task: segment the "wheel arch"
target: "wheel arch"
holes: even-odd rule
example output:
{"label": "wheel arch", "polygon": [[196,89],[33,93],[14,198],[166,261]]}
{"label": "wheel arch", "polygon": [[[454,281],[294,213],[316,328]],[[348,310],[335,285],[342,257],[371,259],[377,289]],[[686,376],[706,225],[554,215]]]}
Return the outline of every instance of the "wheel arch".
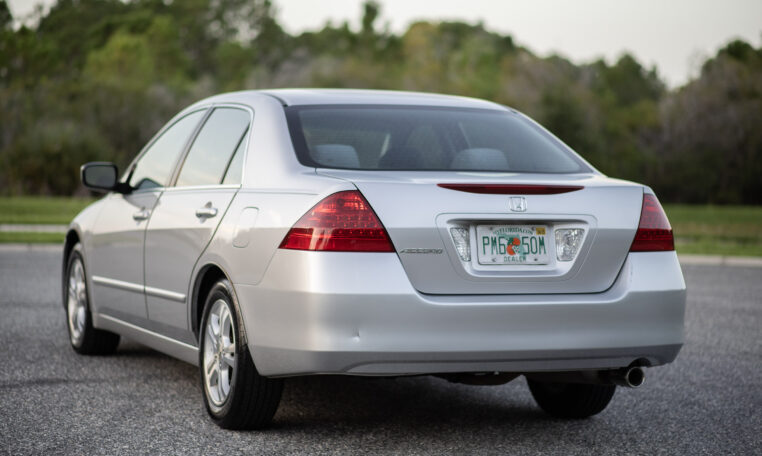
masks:
{"label": "wheel arch", "polygon": [[77,243],[81,243],[81,235],[74,229],[69,229],[65,237],[62,262],[62,305],[66,308],[66,285],[68,265],[72,250]]}
{"label": "wheel arch", "polygon": [[227,280],[231,287],[230,292],[232,296],[237,319],[241,328],[241,337],[243,344],[247,342],[246,332],[243,328],[243,322],[236,294],[229,276],[218,264],[212,263],[208,263],[200,268],[196,276],[194,283],[191,300],[191,329],[198,342],[199,338],[199,327],[201,322],[204,304],[205,300],[215,283],[222,279]]}

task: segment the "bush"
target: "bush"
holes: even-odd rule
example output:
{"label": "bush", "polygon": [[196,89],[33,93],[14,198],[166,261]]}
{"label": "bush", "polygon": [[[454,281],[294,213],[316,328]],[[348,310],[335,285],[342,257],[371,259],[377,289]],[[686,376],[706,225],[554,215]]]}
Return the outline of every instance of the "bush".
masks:
{"label": "bush", "polygon": [[112,155],[108,141],[93,129],[75,124],[69,121],[44,121],[36,124],[30,129],[22,134],[15,143],[10,146],[4,155],[7,161],[4,167],[7,192],[13,194],[47,194],[70,195],[80,187],[79,176],[79,168],[84,162],[96,160],[100,157]]}

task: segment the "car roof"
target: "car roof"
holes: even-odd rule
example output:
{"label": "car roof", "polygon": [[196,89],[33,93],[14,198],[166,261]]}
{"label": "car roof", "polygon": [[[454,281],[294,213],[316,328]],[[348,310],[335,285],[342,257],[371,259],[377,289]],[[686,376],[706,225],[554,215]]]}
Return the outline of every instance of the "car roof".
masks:
{"label": "car roof", "polygon": [[440,106],[506,110],[504,106],[489,101],[466,97],[419,92],[380,90],[350,89],[323,89],[308,88],[304,89],[275,89],[242,91],[216,95],[204,101],[221,101],[232,102],[236,100],[243,101],[252,96],[264,94],[276,98],[285,106],[344,104],[374,105],[378,104],[397,105]]}

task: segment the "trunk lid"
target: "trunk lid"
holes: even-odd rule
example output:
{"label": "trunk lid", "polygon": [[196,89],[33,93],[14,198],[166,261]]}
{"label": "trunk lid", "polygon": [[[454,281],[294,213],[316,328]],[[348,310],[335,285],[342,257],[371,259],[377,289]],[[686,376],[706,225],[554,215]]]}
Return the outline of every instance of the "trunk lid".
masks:
{"label": "trunk lid", "polygon": [[[411,283],[419,292],[429,294],[515,294],[592,293],[605,291],[613,284],[626,258],[639,222],[643,193],[641,185],[593,174],[558,175],[449,172],[374,171],[318,169],[317,173],[352,181],[368,201],[386,228]],[[553,194],[526,194],[527,190],[513,189],[496,194],[492,188],[486,194],[445,188],[437,184],[472,185],[500,184],[581,187],[576,190]],[[562,261],[557,258],[555,232],[564,229],[584,229],[578,251],[571,261]],[[461,234],[467,232],[470,257],[465,259],[459,252],[451,228],[459,228]],[[526,243],[526,255],[518,257],[506,243],[514,242],[519,253]],[[519,259],[526,262],[501,264]],[[525,194],[511,194],[514,190]]]}

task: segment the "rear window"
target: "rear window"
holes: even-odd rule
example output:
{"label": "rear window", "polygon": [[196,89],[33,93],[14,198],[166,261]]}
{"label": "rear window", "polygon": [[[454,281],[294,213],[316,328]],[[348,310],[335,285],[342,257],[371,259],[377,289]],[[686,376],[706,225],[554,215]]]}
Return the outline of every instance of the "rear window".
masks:
{"label": "rear window", "polygon": [[285,107],[292,140],[300,162],[306,166],[343,169],[432,171],[436,170],[541,173],[571,173],[592,171],[588,166],[556,139],[522,116],[513,112],[496,110],[384,105],[370,106],[321,105]]}

